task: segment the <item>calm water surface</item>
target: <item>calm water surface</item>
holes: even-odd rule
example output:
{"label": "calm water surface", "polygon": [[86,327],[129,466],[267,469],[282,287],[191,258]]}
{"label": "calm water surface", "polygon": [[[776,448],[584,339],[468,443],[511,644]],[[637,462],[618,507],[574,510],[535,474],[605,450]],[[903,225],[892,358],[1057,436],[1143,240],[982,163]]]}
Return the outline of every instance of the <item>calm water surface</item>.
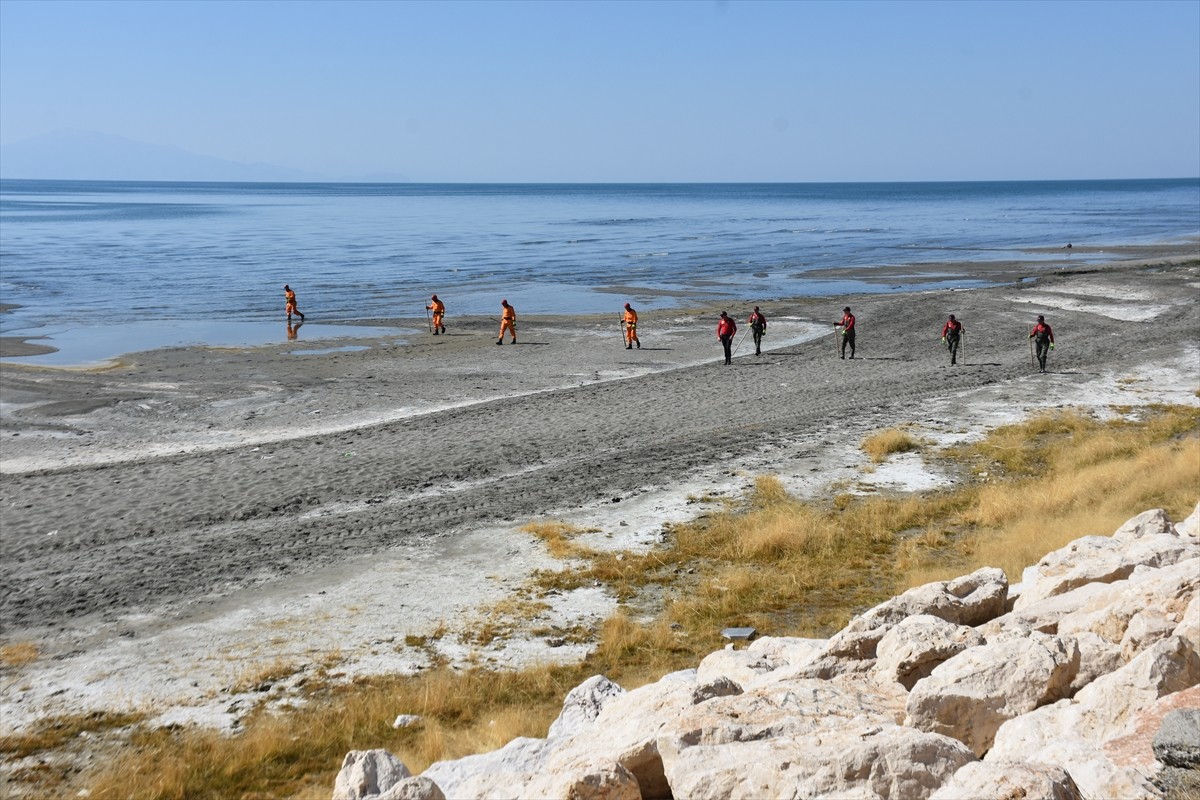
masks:
{"label": "calm water surface", "polygon": [[[0,181],[0,301],[23,307],[0,317],[0,333],[47,336],[56,347],[86,338],[101,328],[141,349],[169,344],[157,330],[191,330],[187,342],[263,327],[261,335],[242,333],[244,343],[277,340],[282,333],[282,284],[291,283],[309,320],[303,331],[311,338],[327,323],[377,317],[423,317],[427,296],[436,291],[453,314],[492,314],[504,296],[523,314],[610,311],[628,299],[644,310],[669,306],[693,297],[763,299],[787,296],[889,290],[888,286],[806,278],[806,271],[823,268],[928,264],[1061,257],[1023,252],[1025,248],[1164,242],[1200,235],[1200,180],[865,184],[480,185],[238,184]],[[941,285],[967,285],[950,278]]]}

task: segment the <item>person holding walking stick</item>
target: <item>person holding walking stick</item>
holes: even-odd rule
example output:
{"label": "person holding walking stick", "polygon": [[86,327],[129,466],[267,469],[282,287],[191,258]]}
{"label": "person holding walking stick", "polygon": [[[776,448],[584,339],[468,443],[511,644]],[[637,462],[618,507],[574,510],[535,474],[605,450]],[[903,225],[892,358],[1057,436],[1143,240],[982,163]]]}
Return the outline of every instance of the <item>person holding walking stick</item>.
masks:
{"label": "person holding walking stick", "polygon": [[732,342],[737,330],[734,320],[728,316],[727,312],[722,311],[718,322],[716,333],[717,337],[723,346],[726,365],[730,365],[732,357]]}
{"label": "person holding walking stick", "polygon": [[446,330],[443,324],[444,320],[445,306],[443,302],[439,300],[437,295],[433,294],[431,298],[431,304],[426,306],[427,311],[432,311],[432,331],[433,335],[439,335],[439,328],[441,334],[445,334]]}
{"label": "person holding walking stick", "polygon": [[637,335],[636,327],[637,329],[638,316],[636,310],[631,307],[630,303],[625,303],[622,318],[624,329],[624,340],[626,349],[633,349],[634,343],[639,350],[640,348],[640,341]]}
{"label": "person holding walking stick", "polygon": [[767,326],[767,319],[761,312],[758,306],[755,306],[753,311],[748,320],[753,336],[755,347],[755,356],[761,355],[761,342]]}
{"label": "person holding walking stick", "polygon": [[1043,315],[1038,315],[1036,324],[1029,335],[1032,344],[1036,349],[1036,357],[1039,367],[1039,372],[1045,373],[1048,353],[1054,349],[1054,337],[1051,327],[1045,323]]}
{"label": "person holding walking stick", "polygon": [[965,332],[963,325],[957,320],[953,314],[950,314],[948,319],[943,328],[941,336],[941,343],[946,346],[950,353],[951,359],[951,365],[957,364],[957,357],[962,336]]}
{"label": "person holding walking stick", "polygon": [[855,333],[856,319],[848,306],[843,309],[843,317],[840,321],[833,323],[835,327],[841,327],[841,337],[839,351],[841,359],[846,359],[845,350],[848,345],[850,349],[850,359],[853,361],[855,352]]}

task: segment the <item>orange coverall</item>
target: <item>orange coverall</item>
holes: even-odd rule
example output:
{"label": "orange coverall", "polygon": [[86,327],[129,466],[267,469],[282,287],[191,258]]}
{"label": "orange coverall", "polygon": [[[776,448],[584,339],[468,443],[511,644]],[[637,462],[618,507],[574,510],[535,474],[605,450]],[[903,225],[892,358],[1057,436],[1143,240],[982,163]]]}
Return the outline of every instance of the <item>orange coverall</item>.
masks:
{"label": "orange coverall", "polygon": [[623,313],[623,319],[625,327],[625,341],[627,348],[631,348],[635,342],[640,349],[640,342],[636,330],[638,318],[637,312],[631,308],[626,308]]}
{"label": "orange coverall", "polygon": [[502,342],[505,331],[508,330],[511,335],[511,342],[516,343],[516,332],[515,323],[516,317],[515,310],[510,304],[502,303],[502,315],[497,343]]}
{"label": "orange coverall", "polygon": [[432,310],[432,325],[435,335],[439,330],[443,333],[446,332],[442,323],[444,317],[445,307],[444,303],[435,298],[427,308]]}
{"label": "orange coverall", "polygon": [[288,318],[290,319],[294,314],[303,317],[298,310],[295,292],[289,288],[285,290],[285,311]]}

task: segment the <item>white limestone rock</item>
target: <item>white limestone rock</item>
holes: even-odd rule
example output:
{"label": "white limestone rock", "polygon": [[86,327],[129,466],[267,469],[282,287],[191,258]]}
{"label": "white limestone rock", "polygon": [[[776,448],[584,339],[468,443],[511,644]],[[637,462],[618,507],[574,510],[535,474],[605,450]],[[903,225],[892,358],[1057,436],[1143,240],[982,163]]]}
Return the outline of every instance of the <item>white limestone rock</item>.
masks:
{"label": "white limestone rock", "polygon": [[642,800],[642,794],[637,780],[631,772],[615,761],[599,756],[583,754],[573,762],[561,762],[535,776],[519,796],[533,798],[561,798],[565,800]]}
{"label": "white limestone rock", "polygon": [[592,724],[565,740],[555,740],[558,748],[540,769],[553,774],[569,774],[572,765],[593,758],[616,762],[635,776],[643,797],[666,797],[669,792],[657,743],[659,731],[686,710],[698,705],[716,702],[723,697],[741,694],[742,689],[738,685],[724,678],[699,683],[695,669],[670,674],[657,682],[628,692],[609,701]]}
{"label": "white limestone rock", "polygon": [[1032,603],[1019,610],[1014,609],[1003,615],[987,622],[976,629],[989,641],[1002,633],[1037,631],[1053,635],[1058,633],[1059,620],[1067,614],[1078,610],[1098,594],[1103,592],[1111,584],[1097,583],[1089,583],[1067,592]]}
{"label": "white limestone rock", "polygon": [[1085,797],[1153,797],[1157,792],[1139,770],[1115,763],[1104,750],[1106,743],[1128,734],[1136,723],[1137,715],[1161,697],[1185,690],[1200,682],[1200,655],[1182,637],[1172,637],[1153,646],[1113,673],[1102,676],[1083,688],[1070,700],[1062,700],[1005,722],[996,733],[992,748],[985,757],[986,762],[1015,761],[1062,765],[1068,770]]}
{"label": "white limestone rock", "polygon": [[1182,613],[1182,618],[1174,630],[1173,635],[1181,637],[1190,642],[1195,650],[1200,651],[1200,592],[1196,592],[1192,597]]}
{"label": "white limestone rock", "polygon": [[1008,584],[1004,571],[994,568],[983,568],[968,575],[949,581],[940,581],[913,588],[871,609],[854,619],[841,631],[830,639],[823,653],[807,667],[797,671],[799,677],[828,678],[838,674],[871,669],[869,661],[875,658],[877,644],[891,628],[910,616],[930,615],[954,624],[973,626],[982,624],[1005,613]]}
{"label": "white limestone rock", "polygon": [[1072,637],[1077,644],[1080,654],[1080,664],[1076,676],[1072,679],[1070,694],[1074,695],[1077,691],[1100,677],[1115,671],[1126,663],[1122,656],[1122,649],[1092,632],[1083,632]]}
{"label": "white limestone rock", "polygon": [[936,666],[966,649],[985,644],[985,638],[972,627],[950,623],[930,615],[916,615],[904,619],[885,634],[877,645],[877,659],[874,671],[879,679],[898,682],[909,690],[919,680],[929,675]]}
{"label": "white limestone rock", "polygon": [[1012,637],[963,651],[935,668],[929,677],[917,683],[908,696],[906,725],[956,738],[968,745],[978,756],[987,753],[996,732],[1004,722],[1069,694],[1071,682],[1079,670],[1080,652],[1074,640],[1032,632],[1028,638]]}
{"label": "white limestone rock", "polygon": [[468,798],[501,800],[522,795],[533,773],[542,767],[553,747],[547,740],[523,737],[519,737],[497,750],[456,759],[437,762],[429,766],[421,775],[433,781],[448,798]]}
{"label": "white limestone rock", "polygon": [[972,762],[963,766],[945,783],[930,796],[929,800],[1016,800],[1020,798],[1038,798],[1042,800],[1085,800],[1068,772],[1060,766],[1005,761],[1001,762]]}
{"label": "white limestone rock", "polygon": [[[1164,614],[1175,614],[1182,618],[1189,603],[1200,589],[1200,558],[1193,558],[1160,568],[1140,570],[1125,580],[1114,583],[1093,594],[1076,610],[1068,613],[1059,619],[1058,630],[1059,635],[1073,635],[1086,631],[1096,633],[1112,643],[1120,645],[1124,642],[1130,622],[1136,616],[1150,609],[1156,609]],[[1132,655],[1140,651],[1135,640],[1128,641]],[[1155,643],[1147,640],[1146,645]]]}
{"label": "white limestone rock", "polygon": [[613,699],[624,694],[625,690],[602,675],[594,675],[570,691],[564,700],[562,710],[559,716],[550,726],[547,739],[555,739],[572,735],[589,725],[595,720],[604,706]]}
{"label": "white limestone rock", "polygon": [[1038,602],[1090,583],[1112,583],[1129,577],[1138,566],[1161,567],[1173,565],[1183,560],[1200,556],[1200,545],[1171,533],[1148,533],[1139,537],[1122,539],[1096,536],[1083,537],[1043,557],[1034,568],[1023,575],[1024,590],[1013,606],[1013,611],[1021,611]]}
{"label": "white limestone rock", "polygon": [[436,783],[424,776],[416,776],[403,779],[381,794],[370,798],[370,800],[446,800],[446,797]]}
{"label": "white limestone rock", "polygon": [[1200,503],[1198,503],[1190,515],[1176,526],[1176,533],[1181,537],[1193,540],[1200,540]]}
{"label": "white limestone rock", "polygon": [[411,777],[411,773],[403,763],[388,751],[381,749],[363,751],[350,751],[344,758],[341,769],[335,779],[332,800],[362,800],[376,797],[404,779]]}
{"label": "white limestone rock", "polygon": [[966,746],[951,738],[890,724],[879,725],[853,720],[833,729],[810,734],[767,739],[700,744],[682,749],[667,762],[667,774],[674,796],[695,800],[760,800],[764,798],[858,797],[902,800],[926,798],[974,756]]}
{"label": "white limestone rock", "polygon": [[1114,539],[1127,542],[1149,535],[1169,534],[1176,535],[1176,529],[1163,509],[1159,508],[1145,511],[1126,521],[1113,534]]}

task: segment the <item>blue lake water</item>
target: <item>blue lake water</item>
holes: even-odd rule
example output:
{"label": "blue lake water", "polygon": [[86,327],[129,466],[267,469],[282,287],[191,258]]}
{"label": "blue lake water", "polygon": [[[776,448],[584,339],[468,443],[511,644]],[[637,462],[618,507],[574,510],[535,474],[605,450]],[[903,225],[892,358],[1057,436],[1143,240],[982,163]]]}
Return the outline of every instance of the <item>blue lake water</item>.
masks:
{"label": "blue lake water", "polygon": [[[647,310],[694,298],[762,300],[787,296],[891,290],[892,286],[805,276],[813,269],[872,267],[963,262],[1060,259],[1062,254],[1028,253],[1027,248],[1167,242],[1200,236],[1200,179],[1156,180],[866,184],[475,185],[367,184],[263,184],[0,181],[0,302],[23,306],[0,317],[0,333],[45,336],[55,347],[88,337],[79,331],[99,327],[142,343],[136,349],[168,345],[160,331],[191,327],[208,344],[230,343],[227,334],[250,329],[233,323],[273,323],[277,338],[283,329],[283,283],[295,288],[312,337],[327,323],[382,317],[424,318],[424,304],[434,291],[447,303],[449,314],[492,314],[504,296],[523,314],[609,312],[627,300]],[[950,275],[940,286],[968,285]],[[1104,259],[1075,253],[1072,260]]]}

